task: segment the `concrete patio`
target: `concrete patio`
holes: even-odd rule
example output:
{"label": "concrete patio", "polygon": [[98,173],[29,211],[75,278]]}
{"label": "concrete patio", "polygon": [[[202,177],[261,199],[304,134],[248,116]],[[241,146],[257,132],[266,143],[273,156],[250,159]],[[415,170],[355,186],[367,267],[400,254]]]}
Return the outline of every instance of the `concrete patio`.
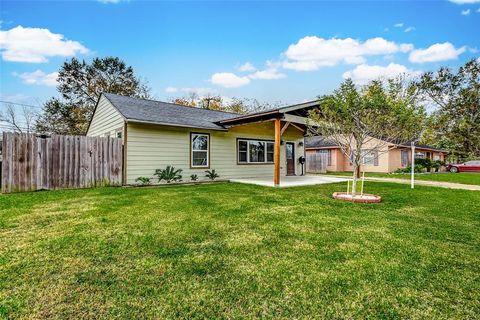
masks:
{"label": "concrete patio", "polygon": [[[347,181],[349,178],[344,178],[325,176],[310,176],[281,176],[280,183],[279,187],[290,187],[312,185],[334,183]],[[274,181],[273,177],[262,178],[260,177],[258,178],[250,178],[234,179],[230,179],[231,182],[243,183],[248,184],[252,184],[264,186],[274,187]]]}

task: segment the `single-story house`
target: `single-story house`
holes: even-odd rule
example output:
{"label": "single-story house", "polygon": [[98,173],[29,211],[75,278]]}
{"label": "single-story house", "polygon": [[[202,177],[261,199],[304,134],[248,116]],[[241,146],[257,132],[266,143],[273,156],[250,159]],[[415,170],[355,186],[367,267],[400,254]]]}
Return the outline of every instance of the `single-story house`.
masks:
{"label": "single-story house", "polygon": [[[361,171],[370,172],[390,173],[400,168],[405,168],[411,164],[411,144],[377,143],[374,139],[370,144],[363,147],[368,154],[363,157],[363,163],[361,167]],[[305,137],[305,146],[306,154],[313,153],[325,153],[327,156],[327,171],[339,172],[342,171],[352,171],[353,169],[350,159],[344,155],[339,146],[327,137],[315,136],[315,137]],[[448,152],[444,150],[439,149],[426,145],[422,145],[416,144],[415,149],[415,158],[429,158],[433,160],[437,160],[444,161]],[[374,150],[373,145],[381,145],[380,150]]]}
{"label": "single-story house", "polygon": [[87,132],[87,136],[100,136],[117,137],[123,139],[124,153],[123,180],[124,184],[133,184],[139,176],[152,177],[156,169],[164,169],[168,164],[183,170],[184,180],[188,180],[191,174],[197,174],[199,178],[205,177],[205,170],[214,169],[223,179],[271,177],[276,185],[280,185],[280,177],[288,175],[300,175],[303,169],[299,159],[304,153],[304,137],[306,130],[306,118],[308,111],[319,105],[316,101],[293,105],[257,113],[245,115],[185,106],[169,103],[104,93],[99,98]]}

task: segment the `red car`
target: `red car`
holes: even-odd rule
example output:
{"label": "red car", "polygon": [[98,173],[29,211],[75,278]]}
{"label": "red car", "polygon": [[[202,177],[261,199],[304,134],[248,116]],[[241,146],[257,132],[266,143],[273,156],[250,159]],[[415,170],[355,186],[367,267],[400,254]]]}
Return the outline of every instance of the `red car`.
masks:
{"label": "red car", "polygon": [[462,172],[480,172],[480,160],[473,160],[475,161],[470,161],[460,164],[451,164],[447,166],[447,171],[449,171],[453,173]]}

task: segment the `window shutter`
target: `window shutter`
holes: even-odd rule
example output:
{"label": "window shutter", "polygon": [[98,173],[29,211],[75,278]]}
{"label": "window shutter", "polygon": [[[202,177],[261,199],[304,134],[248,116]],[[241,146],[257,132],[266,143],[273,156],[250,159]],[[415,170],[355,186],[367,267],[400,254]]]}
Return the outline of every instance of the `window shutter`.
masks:
{"label": "window shutter", "polygon": [[378,166],[379,165],[378,160],[378,151],[374,151],[374,166]]}

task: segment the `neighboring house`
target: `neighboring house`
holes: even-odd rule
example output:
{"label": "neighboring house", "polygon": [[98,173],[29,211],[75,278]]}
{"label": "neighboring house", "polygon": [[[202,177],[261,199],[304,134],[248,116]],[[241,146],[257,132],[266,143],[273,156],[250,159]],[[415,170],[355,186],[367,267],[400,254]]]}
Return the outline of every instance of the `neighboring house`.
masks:
{"label": "neighboring house", "polygon": [[[388,173],[393,172],[400,168],[404,168],[410,165],[411,161],[411,148],[410,144],[403,144],[399,145],[395,144],[380,143],[382,149],[371,151],[374,147],[367,145],[363,146],[368,154],[364,157],[361,171]],[[339,146],[327,138],[316,136],[318,137],[309,137],[305,139],[306,153],[323,153],[327,154],[327,171],[353,171],[351,160],[343,154]],[[429,158],[433,160],[438,160],[445,161],[446,151],[435,148],[425,145],[416,145],[415,150],[415,158]],[[378,144],[373,141],[372,144]]]}
{"label": "neighboring house", "polygon": [[280,176],[301,174],[302,170],[299,157],[304,155],[304,136],[306,128],[306,116],[309,110],[317,106],[317,102],[310,102],[247,115],[242,115],[231,113],[178,105],[170,103],[127,97],[111,94],[101,94],[87,132],[87,136],[106,136],[123,138],[124,147],[124,184],[133,184],[136,178],[143,176],[152,177],[156,169],[164,169],[168,164],[183,170],[184,180],[188,180],[191,174],[197,174],[199,178],[205,177],[205,170],[215,169],[222,178],[272,177],[277,186],[280,182]]}

